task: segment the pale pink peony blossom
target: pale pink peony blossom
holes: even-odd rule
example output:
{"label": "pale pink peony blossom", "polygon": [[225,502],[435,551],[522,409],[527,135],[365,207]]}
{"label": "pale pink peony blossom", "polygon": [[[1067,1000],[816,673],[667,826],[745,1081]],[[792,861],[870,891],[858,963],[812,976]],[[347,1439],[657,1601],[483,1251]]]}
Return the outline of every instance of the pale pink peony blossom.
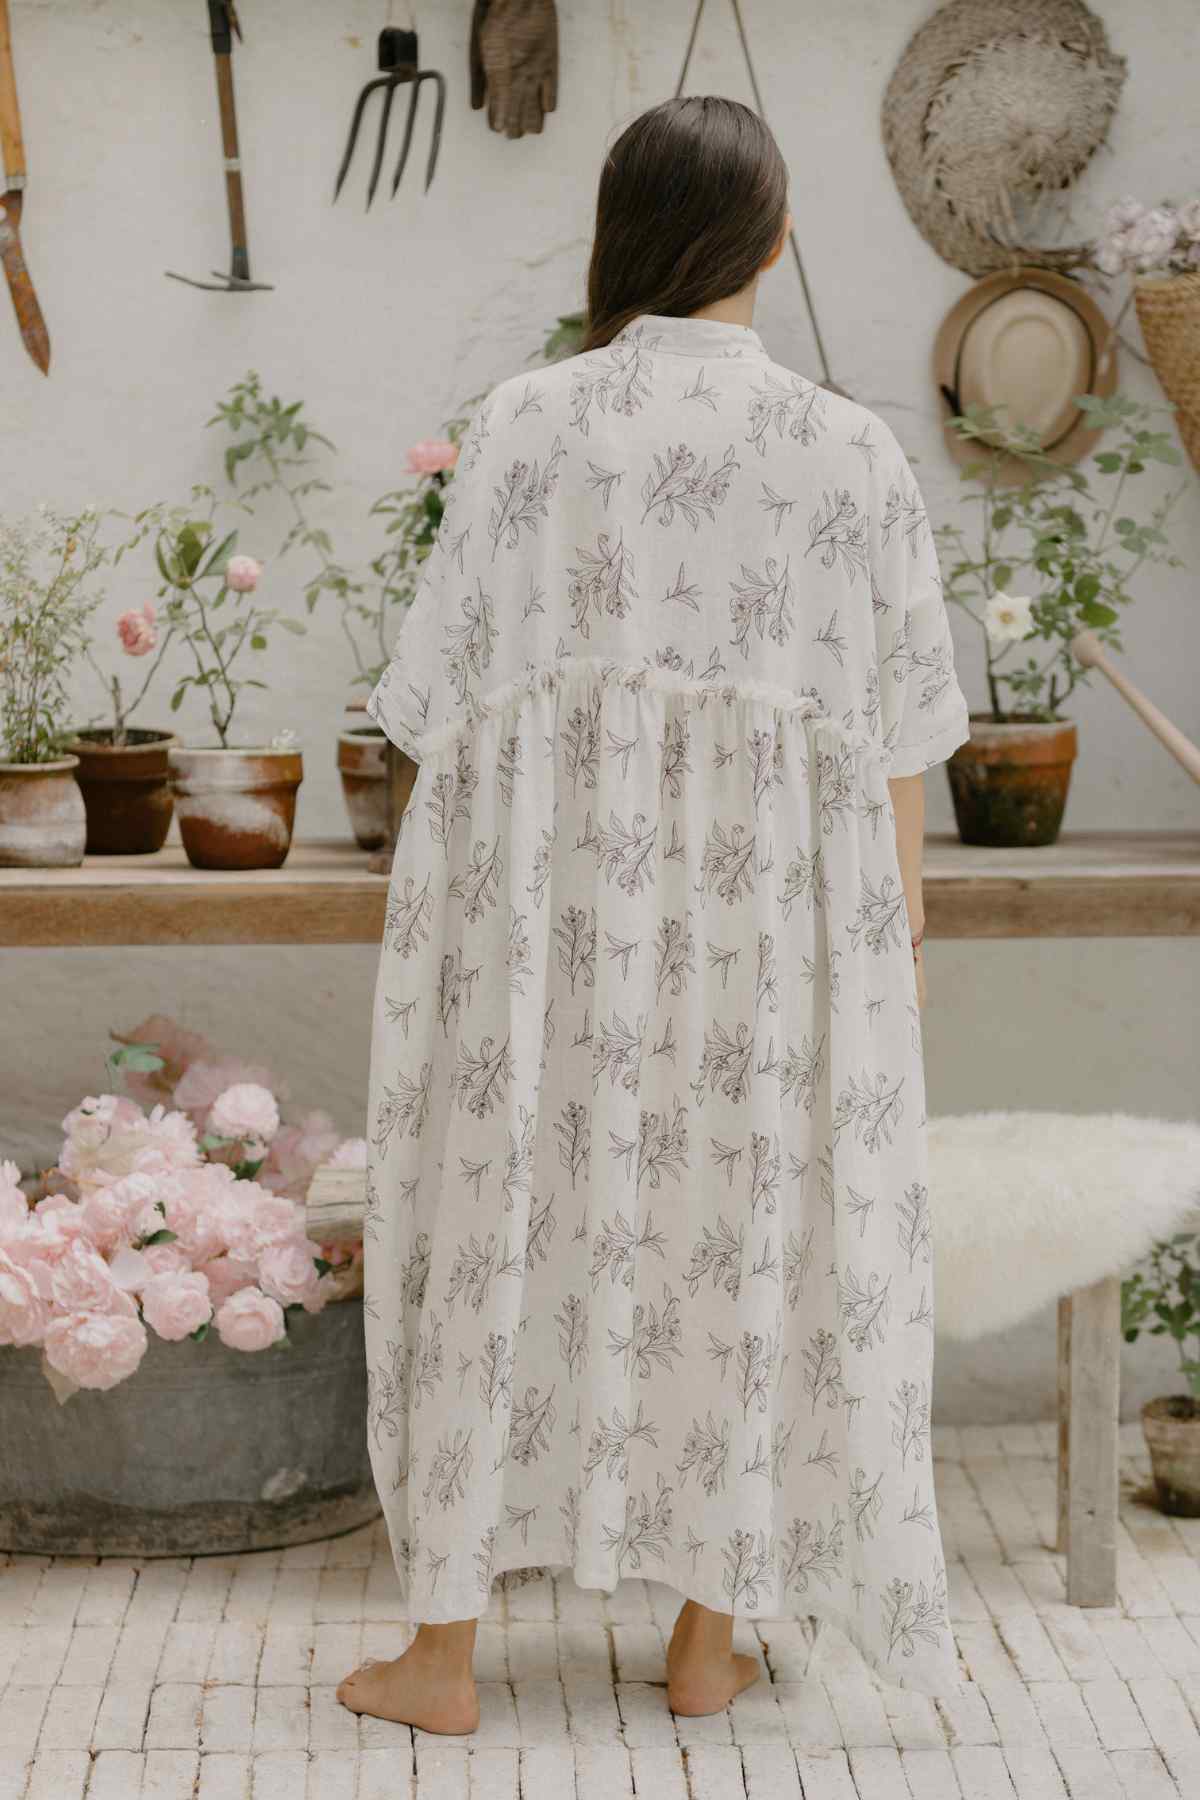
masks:
{"label": "pale pink peony blossom", "polygon": [[15,1169],[15,1164],[0,1164],[0,1244],[8,1238],[25,1229],[32,1214],[26,1196],[14,1180],[11,1184],[5,1180],[5,1170]]}
{"label": "pale pink peony blossom", "polygon": [[246,1082],[233,1085],[219,1094],[208,1115],[207,1127],[209,1132],[219,1137],[266,1147],[280,1127],[279,1107],[274,1096],[265,1086]]}
{"label": "pale pink peony blossom", "polygon": [[413,474],[431,475],[447,471],[454,467],[458,459],[459,451],[457,446],[447,440],[420,440],[409,449],[405,472]]}
{"label": "pale pink peony blossom", "polygon": [[116,623],[118,635],[123,649],[127,655],[138,657],[148,654],[158,643],[157,617],[155,607],[148,600],[141,609],[131,609],[121,614]]}
{"label": "pale pink peony blossom", "polygon": [[192,1167],[200,1161],[193,1125],[185,1113],[155,1106],[148,1116],[133,1102],[122,1097],[109,1095],[88,1098],[63,1121],[66,1140],[60,1158],[60,1169],[82,1189],[107,1186],[138,1169],[150,1172],[159,1167]]}
{"label": "pale pink peony blossom", "polygon": [[231,557],[226,567],[225,578],[228,587],[235,592],[244,593],[253,592],[257,587],[262,574],[262,564],[251,556],[240,554]]}
{"label": "pale pink peony blossom", "polygon": [[250,1352],[266,1349],[285,1335],[285,1322],[282,1306],[255,1285],[239,1290],[221,1305],[217,1312],[215,1322],[218,1335],[223,1343],[233,1349]]}
{"label": "pale pink peony blossom", "polygon": [[90,1244],[77,1240],[71,1244],[54,1268],[51,1285],[54,1304],[64,1313],[131,1314],[137,1311],[129,1295],[114,1280],[108,1264]]}
{"label": "pale pink peony blossom", "polygon": [[52,1320],[47,1327],[44,1340],[44,1354],[51,1367],[81,1388],[110,1389],[134,1373],[146,1351],[149,1339],[140,1318],[104,1313],[79,1312]]}
{"label": "pale pink peony blossom", "polygon": [[228,1255],[222,1255],[200,1266],[197,1272],[203,1274],[208,1281],[211,1300],[214,1308],[218,1308],[235,1293],[255,1283],[257,1275],[257,1261],[247,1261]]}
{"label": "pale pink peony blossom", "polygon": [[1129,256],[1139,270],[1147,271],[1167,263],[1178,237],[1178,221],[1173,211],[1163,206],[1147,210],[1127,231],[1126,243]]}
{"label": "pale pink peony blossom", "polygon": [[50,1307],[40,1294],[32,1272],[20,1266],[0,1250],[0,1344],[22,1347],[41,1342],[50,1316]]}
{"label": "pale pink peony blossom", "polygon": [[227,1217],[244,1209],[246,1202],[238,1192],[240,1185],[227,1165],[211,1163],[177,1175],[163,1189],[163,1215],[160,1223],[174,1233],[179,1246],[197,1264],[221,1253],[227,1246]]}
{"label": "pale pink peony blossom", "polygon": [[179,1341],[189,1336],[209,1320],[213,1312],[207,1279],[200,1272],[166,1273],[153,1276],[144,1287],[141,1297],[143,1318],[159,1336],[169,1341]]}
{"label": "pale pink peony blossom", "polygon": [[79,1205],[79,1214],[86,1237],[101,1251],[111,1252],[129,1236],[129,1205],[119,1192],[120,1183],[110,1187],[93,1189],[85,1194]]}
{"label": "pale pink peony blossom", "polygon": [[149,1245],[135,1254],[140,1256],[149,1275],[190,1272],[192,1268],[191,1256],[177,1243],[169,1242]]}
{"label": "pale pink peony blossom", "polygon": [[240,1083],[251,1083],[263,1086],[275,1095],[284,1097],[285,1089],[266,1066],[250,1064],[239,1058],[223,1058],[213,1061],[200,1061],[191,1063],[173,1092],[174,1105],[187,1113],[198,1128],[202,1125],[216,1100],[227,1088]]}
{"label": "pale pink peony blossom", "polygon": [[363,1138],[346,1138],[340,1145],[324,1166],[346,1169],[364,1170],[367,1166],[367,1141]]}
{"label": "pale pink peony blossom", "polygon": [[258,1181],[277,1192],[299,1196],[305,1193],[315,1170],[323,1164],[340,1143],[340,1136],[328,1114],[315,1110],[305,1115],[297,1124],[283,1125],[271,1142],[268,1157],[257,1177]]}
{"label": "pale pink peony blossom", "polygon": [[1128,252],[1124,233],[1114,233],[1100,240],[1094,252],[1095,265],[1104,273],[1113,276],[1120,274],[1128,265]]}
{"label": "pale pink peony blossom", "polygon": [[1147,210],[1143,203],[1134,197],[1126,195],[1111,205],[1105,214],[1104,228],[1107,233],[1114,234],[1124,231],[1138,222]]}
{"label": "pale pink peony blossom", "polygon": [[264,1291],[285,1306],[299,1303],[311,1312],[320,1310],[324,1300],[320,1293],[320,1277],[313,1260],[319,1253],[319,1247],[306,1239],[293,1240],[266,1248],[259,1260],[259,1282]]}

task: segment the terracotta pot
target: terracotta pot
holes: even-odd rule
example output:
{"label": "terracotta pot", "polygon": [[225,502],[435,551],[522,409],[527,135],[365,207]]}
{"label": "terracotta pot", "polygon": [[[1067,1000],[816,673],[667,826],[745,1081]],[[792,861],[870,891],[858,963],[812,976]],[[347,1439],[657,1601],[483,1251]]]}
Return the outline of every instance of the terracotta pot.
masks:
{"label": "terracotta pot", "polygon": [[160,849],[165,841],[174,809],[169,776],[169,752],[180,740],[170,731],[129,729],[125,746],[113,745],[111,728],[79,730],[68,745],[80,762],[75,776],[82,793],[87,816],[87,852],[95,854],[148,854]]}
{"label": "terracotta pot", "polygon": [[1159,1506],[1166,1514],[1191,1518],[1200,1517],[1200,1403],[1189,1396],[1171,1396],[1152,1399],[1142,1409],[1143,1428],[1151,1459]]}
{"label": "terracotta pot", "polygon": [[184,848],[192,866],[223,870],[277,868],[285,862],[291,843],[297,790],[304,776],[300,751],[264,748],[175,748],[170,751],[171,784]]}
{"label": "terracotta pot", "polygon": [[375,850],[385,843],[388,835],[387,738],[377,726],[348,727],[339,734],[337,758],[344,797],[356,842],[363,850]]}
{"label": "terracotta pot", "polygon": [[75,779],[78,757],[67,754],[52,761],[33,764],[0,763],[0,867],[77,867],[83,860],[86,836],[86,818],[83,799]]}
{"label": "terracotta pot", "polygon": [[1073,722],[1014,721],[996,724],[989,717],[972,715],[969,741],[957,749],[946,765],[960,837],[963,844],[1010,847],[1047,845],[1056,841],[1064,813],[1073,761],[1077,753],[1077,731]]}

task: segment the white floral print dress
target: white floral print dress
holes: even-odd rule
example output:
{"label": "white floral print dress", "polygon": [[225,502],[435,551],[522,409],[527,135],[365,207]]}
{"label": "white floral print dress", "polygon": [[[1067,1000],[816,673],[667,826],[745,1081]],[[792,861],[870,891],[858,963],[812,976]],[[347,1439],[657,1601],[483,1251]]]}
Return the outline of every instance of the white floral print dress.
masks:
{"label": "white floral print dress", "polygon": [[937,1692],[956,1682],[928,1444],[933,1303],[920,1028],[887,781],[943,760],[967,735],[929,524],[909,466],[882,420],[772,363],[754,332],[731,324],[643,316],[608,347],[500,385],[467,434],[439,539],[369,713],[421,765],[395,853],[374,1016],[366,1266],[371,1454],[411,1617],[438,1622],[482,1613],[494,1575],[518,1566],[571,1566],[579,1583],[610,1590],[625,1574],[651,1575],[712,1608],[765,1617],[815,1614],[839,1623],[885,1678]]}

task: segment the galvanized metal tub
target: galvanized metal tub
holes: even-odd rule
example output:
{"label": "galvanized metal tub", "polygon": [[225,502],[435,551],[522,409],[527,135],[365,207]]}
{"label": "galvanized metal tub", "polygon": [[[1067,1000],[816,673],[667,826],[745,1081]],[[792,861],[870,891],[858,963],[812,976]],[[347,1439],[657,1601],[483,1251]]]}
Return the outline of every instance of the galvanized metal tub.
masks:
{"label": "galvanized metal tub", "polygon": [[81,1391],[60,1407],[42,1373],[35,1349],[0,1348],[0,1550],[49,1554],[152,1556],[218,1554],[283,1547],[350,1530],[371,1520],[379,1510],[370,1468],[366,1435],[366,1378],[361,1300],[334,1303],[318,1314],[289,1316],[290,1347],[250,1353],[229,1350],[212,1334],[202,1342],[168,1343],[154,1335],[137,1373],[109,1391]]}

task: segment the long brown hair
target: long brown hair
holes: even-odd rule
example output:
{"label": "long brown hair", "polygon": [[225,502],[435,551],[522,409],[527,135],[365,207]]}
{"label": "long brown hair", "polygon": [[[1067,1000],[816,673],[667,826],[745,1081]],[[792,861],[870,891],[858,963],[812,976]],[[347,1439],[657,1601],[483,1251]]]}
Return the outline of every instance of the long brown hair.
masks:
{"label": "long brown hair", "polygon": [[588,276],[588,323],[584,349],[604,346],[639,313],[684,317],[745,288],[769,259],[779,240],[787,215],[788,169],[766,122],[746,106],[719,96],[676,98],[647,110],[625,129],[606,158],[599,184],[594,242]]}

